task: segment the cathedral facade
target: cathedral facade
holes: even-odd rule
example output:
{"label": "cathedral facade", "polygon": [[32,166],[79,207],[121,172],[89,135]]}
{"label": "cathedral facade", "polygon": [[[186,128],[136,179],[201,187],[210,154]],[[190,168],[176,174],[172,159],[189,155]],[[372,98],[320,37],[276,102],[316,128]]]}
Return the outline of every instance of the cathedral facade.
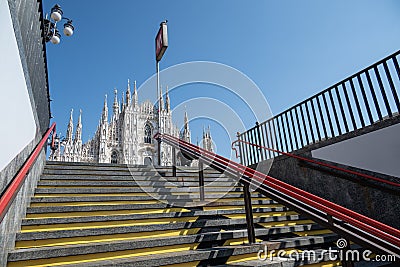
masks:
{"label": "cathedral facade", "polygon": [[82,122],[80,113],[74,136],[73,135],[73,114],[71,113],[66,135],[64,139],[58,141],[57,149],[53,151],[50,156],[50,160],[59,161],[88,162],[130,164],[147,165],[154,164],[162,166],[168,166],[172,165],[172,148],[164,143],[161,144],[161,162],[158,162],[158,146],[157,142],[153,137],[157,132],[169,134],[173,136],[178,137],[188,142],[191,142],[191,136],[189,128],[189,120],[185,111],[184,125],[182,131],[172,122],[172,114],[168,92],[168,87],[165,96],[165,103],[161,89],[159,97],[158,106],[153,105],[148,99],[139,105],[136,83],[135,81],[132,95],[129,80],[125,94],[119,103],[117,96],[117,90],[115,90],[114,102],[112,106],[112,113],[110,121],[106,95],[105,98],[102,114],[94,137],[85,143],[82,143]]}

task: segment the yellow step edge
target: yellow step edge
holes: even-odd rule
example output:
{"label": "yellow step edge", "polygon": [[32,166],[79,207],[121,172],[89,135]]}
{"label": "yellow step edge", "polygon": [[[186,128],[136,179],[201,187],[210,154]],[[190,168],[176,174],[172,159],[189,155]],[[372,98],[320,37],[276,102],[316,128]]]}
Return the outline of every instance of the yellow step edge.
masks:
{"label": "yellow step edge", "polygon": [[[223,246],[227,246],[242,245],[248,244],[248,238],[246,237],[242,237],[244,238],[230,239],[225,241],[223,245]],[[256,242],[262,242],[263,240],[256,238]]]}
{"label": "yellow step edge", "polygon": [[[258,258],[257,253],[251,253],[249,254],[237,255],[229,257],[228,261],[227,259],[227,264],[238,263],[247,261],[251,261],[258,260]],[[301,250],[290,248],[286,248],[288,249],[281,249],[279,250],[286,251],[286,253],[289,253],[295,251],[299,253],[301,252]],[[273,253],[272,252],[272,256],[276,256],[277,252]],[[270,252],[267,256],[267,258],[271,257],[271,253]],[[260,262],[262,262],[261,259]],[[262,256],[264,256],[263,254]]]}
{"label": "yellow step edge", "polygon": [[162,265],[165,267],[197,267],[200,263],[200,261],[196,261],[194,262],[190,262],[178,264],[166,265]]}
{"label": "yellow step edge", "polygon": [[266,228],[274,227],[287,226],[301,225],[306,224],[311,224],[315,223],[314,221],[310,220],[302,220],[290,221],[290,220],[288,221],[271,222],[265,223],[258,223],[258,225],[261,225]]}
{"label": "yellow step edge", "polygon": [[[254,212],[253,215],[255,218],[258,217],[269,217],[286,216],[293,215],[297,215],[299,214],[293,211],[289,211],[287,212],[272,212],[262,213]],[[245,214],[232,214],[228,215],[223,215],[231,219],[236,219],[245,218]]]}
{"label": "yellow step edge", "polygon": [[92,222],[73,223],[63,224],[48,224],[40,225],[22,226],[21,233],[34,232],[52,231],[63,230],[86,229],[106,228],[111,227],[136,226],[144,225],[163,224],[170,224],[180,222],[192,222],[196,221],[199,217],[181,217],[177,218],[164,218],[154,219],[132,220],[114,221]]}
{"label": "yellow step edge", "polygon": [[327,229],[322,229],[320,230],[312,230],[308,231],[294,232],[293,233],[300,236],[309,236],[320,235],[334,233],[331,230]]}
{"label": "yellow step edge", "polygon": [[119,215],[142,214],[166,213],[175,212],[189,212],[189,209],[181,208],[167,208],[163,209],[150,209],[130,210],[126,210],[104,211],[96,211],[76,212],[72,212],[64,213],[66,212],[53,213],[49,213],[27,214],[26,216],[27,219],[34,219],[57,218],[68,218],[75,217],[98,216],[106,216]]}
{"label": "yellow step edge", "polygon": [[[203,210],[207,211],[210,210],[226,210],[243,209],[244,207],[244,205],[239,205],[235,206],[205,206],[204,205]],[[253,208],[279,208],[283,207],[283,205],[277,204],[267,204],[261,205],[263,204],[252,205]]]}
{"label": "yellow step edge", "polygon": [[41,194],[36,194],[35,193],[34,198],[38,198],[57,197],[93,197],[112,196],[149,196],[149,194],[145,193],[100,193],[96,193],[90,194],[92,193],[74,194],[63,193],[61,194],[54,194],[48,193],[44,194],[40,193]]}
{"label": "yellow step edge", "polygon": [[156,204],[160,203],[159,201],[155,200],[140,200],[136,201],[106,201],[86,202],[78,202],[80,201],[74,202],[55,202],[35,203],[31,203],[30,207],[41,207],[60,206],[91,206],[108,205],[112,206],[113,205],[119,205],[140,204]]}
{"label": "yellow step edge", "polygon": [[72,245],[94,243],[104,242],[123,241],[152,238],[163,237],[181,236],[197,234],[201,228],[192,228],[190,229],[167,230],[146,232],[134,233],[119,234],[101,235],[95,236],[75,237],[54,239],[36,240],[21,241],[17,241],[15,247],[16,249],[31,248],[46,247],[59,246]]}
{"label": "yellow step edge", "polygon": [[45,259],[24,261],[18,262],[9,262],[7,267],[45,267],[56,266],[72,264],[80,264],[92,262],[98,262],[108,260],[113,260],[131,258],[142,256],[153,255],[175,252],[193,250],[197,249],[198,243],[192,244],[185,244],[179,245],[150,248],[131,250],[126,250],[113,252],[103,253],[88,254],[75,256],[61,257]]}

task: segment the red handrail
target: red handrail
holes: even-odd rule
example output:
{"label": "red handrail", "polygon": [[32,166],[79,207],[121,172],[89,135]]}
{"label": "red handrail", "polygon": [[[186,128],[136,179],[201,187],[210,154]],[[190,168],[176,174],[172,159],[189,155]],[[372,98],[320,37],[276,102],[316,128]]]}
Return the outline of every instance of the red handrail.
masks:
{"label": "red handrail", "polygon": [[51,132],[53,132],[52,139],[52,147],[54,147],[54,140],[56,128],[56,124],[54,121],[51,126],[46,132],[38,144],[25,162],[24,164],[17,174],[8,186],[1,196],[0,201],[0,223],[1,223],[6,214],[14,199],[18,193],[25,180],[30,169],[36,160],[39,155],[49,136]]}
{"label": "red handrail", "polygon": [[370,175],[361,173],[354,171],[342,168],[336,166],[321,162],[311,159],[303,157],[293,154],[281,151],[263,146],[239,139],[233,142],[232,143],[232,149],[235,150],[236,154],[236,158],[238,158],[238,154],[236,148],[233,147],[236,142],[240,142],[270,151],[274,152],[291,157],[305,161],[319,165],[344,172],[362,177],[368,179],[374,180],[379,182],[388,184],[393,186],[400,187],[400,184],[395,182],[390,181],[380,178],[375,177]]}
{"label": "red handrail", "polygon": [[226,167],[247,177],[252,178],[265,185],[289,196],[318,210],[322,211],[362,230],[374,236],[376,236],[400,248],[400,232],[399,230],[348,209],[329,201],[281,181],[272,177],[240,164],[229,160],[216,154],[166,134],[158,134],[156,138],[168,140],[167,141],[171,144],[186,148],[187,150],[201,155],[202,158],[211,162],[217,162]]}

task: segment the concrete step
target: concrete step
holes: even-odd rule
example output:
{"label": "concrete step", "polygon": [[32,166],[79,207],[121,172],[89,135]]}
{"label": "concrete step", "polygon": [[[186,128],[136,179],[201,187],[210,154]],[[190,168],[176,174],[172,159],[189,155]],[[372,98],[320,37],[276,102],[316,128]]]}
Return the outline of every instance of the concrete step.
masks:
{"label": "concrete step", "polygon": [[[103,260],[76,261],[72,262],[70,261],[71,257],[58,263],[57,266],[79,266],[83,267],[114,266],[160,266],[176,264],[180,264],[180,266],[215,266],[228,261],[231,257],[246,256],[251,256],[254,258],[258,251],[264,249],[266,245],[270,247],[275,246],[281,247],[283,249],[293,247],[290,245],[304,243],[305,245],[314,243],[317,244],[323,244],[324,240],[308,237],[309,238],[295,239],[286,242],[277,240],[274,243],[270,242],[260,243],[249,245],[225,246],[219,246],[211,248],[162,253],[160,250],[156,250],[148,255],[144,256],[139,256],[133,257],[128,254],[126,257],[108,258],[102,258]],[[135,250],[128,250],[134,253]],[[30,261],[30,263],[35,263],[35,261]],[[12,262],[11,263],[10,267],[13,267]],[[89,254],[93,256],[97,254]],[[36,267],[40,265],[32,265]]]}
{"label": "concrete step", "polygon": [[[161,203],[157,201],[149,201],[147,202],[137,202],[136,204],[122,203],[97,204],[95,205],[89,203],[81,205],[74,205],[74,203],[67,203],[64,205],[60,205],[30,206],[27,210],[27,214],[36,213],[49,213],[72,212],[89,212],[94,211],[127,210],[159,209],[165,209],[174,207],[172,204]],[[213,207],[218,207],[222,209],[225,207],[232,208],[239,208],[244,207],[244,201],[235,201],[223,202],[216,201],[214,202],[207,203],[201,207],[193,208],[194,209],[203,209]],[[277,209],[285,208],[286,210],[290,210],[285,207],[271,200],[253,200],[252,203],[254,207],[276,208]],[[193,200],[176,200],[175,205],[179,207],[187,202],[191,202]]]}
{"label": "concrete step", "polygon": [[[144,233],[157,231],[180,230],[186,229],[187,230],[200,228],[202,232],[211,232],[221,228],[222,227],[227,227],[226,231],[230,228],[237,229],[238,225],[232,219],[216,219],[212,220],[208,219],[200,219],[193,222],[179,222],[164,224],[132,225],[127,226],[107,227],[85,228],[81,229],[61,230],[37,231],[29,231],[17,233],[16,240],[17,241],[42,240],[53,239],[94,236],[115,235],[137,233]],[[315,230],[320,230],[324,229],[320,225],[313,223],[307,223],[309,224],[304,224],[285,226],[273,226],[266,228],[259,227],[255,229],[256,233],[256,236],[261,236],[272,235],[295,232],[301,232]],[[238,223],[243,223],[239,229],[246,229],[245,220],[238,220]]]}
{"label": "concrete step", "polygon": [[[62,187],[39,187],[35,189],[35,194],[88,194],[86,193],[92,194],[115,193],[156,193],[160,194],[165,193],[165,194],[174,193],[188,193],[199,192],[199,187],[192,187],[188,188],[184,187],[178,188],[152,188],[150,187],[146,188],[146,191],[139,187],[119,187],[115,188],[107,187],[102,188],[100,187],[95,188],[89,187],[78,187],[74,188]],[[215,192],[228,193],[223,187],[219,188],[211,187],[206,187],[206,194],[209,192]],[[243,188],[239,187],[229,189],[229,192],[243,192]]]}
{"label": "concrete step", "polygon": [[[60,180],[52,181],[46,180],[42,180],[38,182],[38,186],[56,186],[60,187],[77,186],[99,186],[122,187],[131,187],[135,186],[152,187],[169,187],[173,186],[178,187],[198,187],[200,182],[181,182],[159,181],[138,181],[134,180],[128,181],[74,181],[66,180],[68,181]],[[232,187],[237,186],[237,182],[218,182],[214,181],[206,184],[205,185],[216,187]]]}
{"label": "concrete step", "polygon": [[[176,176],[178,177],[167,176],[159,177],[161,176],[150,177],[138,175],[132,176],[126,176],[128,175],[120,176],[111,175],[103,176],[95,176],[85,175],[81,176],[75,175],[57,175],[45,174],[41,176],[41,181],[50,180],[66,180],[64,181],[73,180],[83,180],[88,181],[86,180],[101,181],[130,181],[134,180],[141,181],[162,181],[164,180],[172,182],[179,181],[198,182],[199,180],[198,175],[188,176]],[[232,178],[225,177],[224,175],[220,177],[204,177],[204,181],[207,183],[215,181],[222,182],[236,182],[236,180]]]}
{"label": "concrete step", "polygon": [[[135,240],[135,242],[129,241],[124,241],[104,242],[84,244],[64,246],[46,247],[22,249],[16,250],[9,254],[8,260],[12,262],[17,261],[52,258],[55,255],[62,257],[100,253],[148,248],[154,248],[182,244],[189,244],[198,243],[200,239],[202,243],[216,243],[216,241],[223,241],[231,239],[245,239],[247,236],[247,230],[231,230],[233,231],[217,232],[213,232],[190,235],[169,237],[164,237],[149,239],[143,239]],[[328,234],[324,235],[318,236],[296,237],[272,240],[272,242],[281,249],[295,247],[302,247],[312,245],[332,243],[338,239],[337,234]]]}
{"label": "concrete step", "polygon": [[[172,220],[176,218],[189,218],[193,217],[212,218],[245,218],[245,209],[225,210],[216,210],[198,210],[179,212],[155,213],[132,214],[124,215],[96,216],[81,216],[75,217],[53,218],[52,217],[39,219],[24,219],[22,222],[22,226],[42,225],[49,224],[53,225],[58,224],[84,223],[97,222],[139,220],[157,221],[161,219],[168,219]],[[272,212],[268,209],[254,209],[254,218],[260,222],[276,222],[294,220],[304,220],[307,218],[292,211]]]}
{"label": "concrete step", "polygon": [[[60,175],[126,175],[133,176],[131,175],[144,176],[172,176],[172,170],[152,169],[144,169],[140,170],[136,169],[121,168],[89,169],[84,169],[76,168],[70,169],[66,168],[62,168],[52,169],[46,168],[43,170],[43,174]],[[198,170],[190,172],[177,171],[177,176],[181,176],[185,177],[186,176],[191,177],[198,176]],[[225,175],[218,172],[210,172],[204,171],[204,174],[208,177],[226,177]]]}
{"label": "concrete step", "polygon": [[[154,200],[154,197],[147,195],[139,196],[135,196],[127,194],[113,195],[79,195],[75,196],[73,195],[69,196],[69,195],[54,196],[51,194],[47,195],[37,195],[31,198],[31,203],[50,203],[73,202],[89,202],[112,201],[139,201]],[[232,201],[243,200],[245,194],[207,194],[206,199],[209,200]],[[199,194],[189,194],[187,195],[166,195],[159,199],[170,200],[199,200]],[[261,194],[254,193],[251,195],[253,200],[261,200],[259,199],[270,200]]]}
{"label": "concrete step", "polygon": [[[61,162],[47,161],[45,167],[47,169],[89,169],[96,169],[100,170],[105,169],[119,169],[146,170],[149,170],[172,171],[172,166],[165,166],[159,167],[143,165],[133,165],[121,164],[99,163],[73,162]],[[176,166],[177,172],[183,172],[187,173],[194,172],[198,171],[198,167]],[[220,173],[220,172],[209,167],[205,167],[204,170],[207,173]]]}

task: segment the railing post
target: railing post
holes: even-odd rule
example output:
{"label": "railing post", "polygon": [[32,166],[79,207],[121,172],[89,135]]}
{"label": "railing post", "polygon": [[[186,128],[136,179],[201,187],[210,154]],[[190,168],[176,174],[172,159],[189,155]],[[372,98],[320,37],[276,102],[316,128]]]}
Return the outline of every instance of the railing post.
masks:
{"label": "railing post", "polygon": [[253,215],[251,199],[251,195],[249,185],[248,183],[247,183],[243,185],[244,198],[247,227],[247,231],[249,244],[251,244],[255,243],[255,233]]}
{"label": "railing post", "polygon": [[199,185],[200,201],[204,201],[205,197],[204,188],[204,176],[203,163],[201,159],[199,159],[199,165],[198,163],[199,173]]}
{"label": "railing post", "polygon": [[158,145],[158,154],[157,152],[158,156],[158,165],[161,166],[161,139],[157,139]]}
{"label": "railing post", "polygon": [[172,176],[175,177],[176,177],[176,171],[177,173],[176,164],[176,150],[174,146],[172,146],[172,173],[173,171]]}

